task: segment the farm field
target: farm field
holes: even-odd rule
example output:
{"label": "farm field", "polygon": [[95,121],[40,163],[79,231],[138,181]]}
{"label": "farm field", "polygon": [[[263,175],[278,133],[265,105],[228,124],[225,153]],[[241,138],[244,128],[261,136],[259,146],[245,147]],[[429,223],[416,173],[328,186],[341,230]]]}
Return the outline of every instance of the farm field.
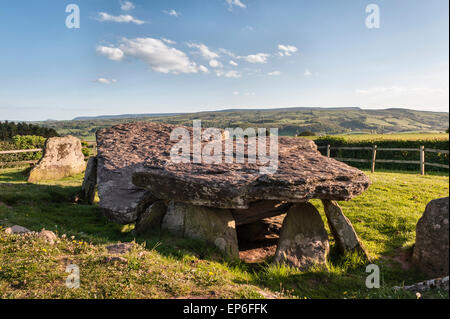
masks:
{"label": "farm field", "polygon": [[[317,269],[303,273],[285,266],[272,265],[270,257],[263,262],[252,264],[224,259],[216,249],[197,241],[176,239],[166,234],[155,234],[144,237],[133,236],[133,225],[120,226],[106,222],[97,205],[91,206],[80,204],[75,200],[82,181],[82,175],[55,181],[32,184],[26,183],[27,173],[26,167],[0,169],[0,224],[2,228],[17,224],[38,232],[43,228],[54,232],[61,238],[53,246],[35,237],[7,235],[0,230],[0,298],[254,298],[417,298],[414,292],[394,291],[393,286],[414,283],[428,278],[411,268],[405,257],[411,251],[415,238],[415,226],[429,200],[449,195],[449,174],[433,173],[423,176],[408,172],[365,172],[373,183],[367,192],[351,201],[340,203],[346,215],[351,221],[375,264],[380,266],[382,276],[381,289],[369,289],[365,287],[366,263],[358,255],[337,256],[334,243],[330,234],[331,256],[327,269]],[[113,263],[105,262],[106,245],[113,243],[135,241],[138,245],[120,261]],[[66,276],[65,267],[69,264],[76,264],[80,266],[81,284],[80,289],[68,289],[65,285]],[[436,291],[424,294],[422,298],[448,298],[448,293]],[[319,201],[312,201],[320,210],[325,222],[323,209]]]}

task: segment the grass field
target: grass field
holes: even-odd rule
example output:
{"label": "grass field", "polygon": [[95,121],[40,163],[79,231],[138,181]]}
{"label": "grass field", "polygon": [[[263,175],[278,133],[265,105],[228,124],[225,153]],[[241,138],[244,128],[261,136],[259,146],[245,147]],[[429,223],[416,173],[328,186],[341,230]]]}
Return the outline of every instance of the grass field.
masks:
{"label": "grass field", "polygon": [[[432,199],[449,196],[449,175],[436,174],[423,176],[404,172],[378,172],[374,174],[366,172],[374,183],[367,192],[351,201],[340,203],[344,211],[351,221],[372,258],[372,262],[380,266],[382,277],[382,287],[378,290],[365,288],[365,262],[356,255],[338,256],[330,235],[332,249],[328,269],[317,269],[302,273],[294,269],[272,264],[270,258],[265,263],[249,264],[224,259],[216,249],[197,241],[176,239],[166,234],[156,234],[145,237],[135,237],[132,231],[133,225],[120,226],[109,223],[103,218],[98,207],[79,204],[74,200],[80,188],[82,176],[38,184],[26,184],[26,169],[22,168],[0,169],[0,226],[4,227],[17,224],[39,232],[42,228],[54,231],[61,239],[53,246],[34,236],[7,235],[0,230],[0,298],[166,298],[191,297],[214,298],[262,298],[266,297],[303,298],[417,298],[413,292],[393,291],[392,286],[414,283],[428,278],[413,269],[404,270],[394,258],[411,250],[415,237],[415,226],[427,203]],[[124,255],[125,259],[114,263],[105,262],[107,243],[136,241],[136,249]],[[81,285],[79,289],[70,289],[65,286],[66,274],[65,269],[68,264],[76,264],[80,267]],[[436,291],[424,294],[423,298],[448,298],[448,293]],[[313,201],[323,215],[323,209],[319,201]]]}

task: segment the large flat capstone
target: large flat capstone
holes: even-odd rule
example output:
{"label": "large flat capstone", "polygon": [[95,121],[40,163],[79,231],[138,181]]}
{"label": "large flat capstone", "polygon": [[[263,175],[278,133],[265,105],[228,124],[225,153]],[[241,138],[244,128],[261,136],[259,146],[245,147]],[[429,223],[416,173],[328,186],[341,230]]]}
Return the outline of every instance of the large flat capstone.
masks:
{"label": "large flat capstone", "polygon": [[[203,206],[227,209],[248,209],[252,203],[264,200],[285,201],[290,203],[305,202],[313,198],[339,201],[348,200],[364,192],[370,184],[368,177],[360,170],[321,155],[314,142],[306,139],[282,137],[278,137],[278,170],[272,174],[261,174],[261,165],[257,163],[224,163],[215,164],[195,163],[174,163],[170,156],[172,147],[180,140],[170,141],[171,132],[179,126],[140,122],[119,125],[97,131],[98,163],[98,189],[101,207],[105,209],[113,220],[123,223],[133,222],[137,219],[140,209],[151,201],[147,199],[150,193],[156,199],[172,200],[198,206]],[[192,140],[192,127],[182,127],[189,132]],[[227,139],[222,137],[222,144],[226,143]],[[203,147],[210,141],[202,141]],[[245,146],[246,151],[248,147],[246,139]],[[267,145],[271,141],[267,137]]]}

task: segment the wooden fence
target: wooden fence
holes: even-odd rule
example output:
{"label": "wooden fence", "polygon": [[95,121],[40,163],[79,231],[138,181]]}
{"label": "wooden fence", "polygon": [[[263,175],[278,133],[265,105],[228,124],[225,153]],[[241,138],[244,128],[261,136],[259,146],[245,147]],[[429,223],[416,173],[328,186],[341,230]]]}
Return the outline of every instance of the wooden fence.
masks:
{"label": "wooden fence", "polygon": [[[337,157],[333,158],[339,161],[348,162],[352,162],[371,163],[371,173],[375,172],[375,167],[376,163],[388,163],[411,164],[418,164],[420,168],[420,174],[425,175],[425,165],[436,167],[449,169],[449,165],[434,163],[426,162],[426,152],[434,153],[438,153],[449,154],[449,150],[444,150],[425,148],[423,145],[418,148],[378,148],[376,144],[371,147],[333,147],[330,145],[326,146],[319,146],[318,149],[326,149],[326,155],[331,158],[331,150],[372,150],[370,159],[342,158]],[[401,151],[416,152],[420,152],[420,161],[401,160],[377,159],[377,152],[381,151]]]}
{"label": "wooden fence", "polygon": [[[43,151],[43,149],[39,148],[35,149],[17,150],[14,150],[0,151],[0,155],[16,154],[23,153],[33,153]],[[18,165],[35,164],[39,161],[37,160],[31,160],[27,161],[16,161],[4,162],[0,162],[0,166],[9,165],[13,164],[14,165]],[[96,143],[94,142],[87,142],[88,144],[93,150],[94,155],[98,154],[97,153]]]}
{"label": "wooden fence", "polygon": [[[376,144],[371,147],[333,147],[330,145],[325,146],[319,146],[318,149],[326,149],[326,155],[331,158],[331,150],[372,150],[372,155],[370,159],[342,158],[336,157],[335,160],[346,162],[354,162],[371,163],[371,172],[375,172],[375,167],[376,163],[389,163],[412,164],[418,164],[420,168],[420,174],[425,175],[425,166],[430,166],[449,169],[449,165],[426,162],[426,152],[435,153],[440,153],[449,154],[449,150],[430,149],[420,145],[420,148],[378,148]],[[377,152],[382,152],[385,151],[397,151],[420,152],[420,161],[403,160],[399,160],[377,159]],[[11,154],[37,152],[42,151],[42,149],[29,149],[27,150],[18,150],[0,151],[0,155],[5,154]],[[0,165],[10,164],[14,163],[15,165],[30,164],[35,164],[37,160],[31,161],[9,162],[0,163]],[[96,154],[96,147],[95,143],[89,144],[93,146],[94,152]]]}

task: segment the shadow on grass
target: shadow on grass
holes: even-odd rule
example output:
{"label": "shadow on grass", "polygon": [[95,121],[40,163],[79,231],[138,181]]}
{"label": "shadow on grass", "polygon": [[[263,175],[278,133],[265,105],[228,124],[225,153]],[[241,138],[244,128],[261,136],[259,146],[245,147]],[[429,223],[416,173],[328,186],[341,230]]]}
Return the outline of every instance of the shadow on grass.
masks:
{"label": "shadow on grass", "polygon": [[21,170],[16,169],[6,170],[8,171],[3,171],[0,175],[0,183],[22,182],[26,182],[28,177],[29,171],[30,173],[31,168],[26,168],[24,169],[19,169]]}
{"label": "shadow on grass", "polygon": [[[181,259],[188,255],[192,255],[202,259],[208,259],[218,261],[223,259],[221,254],[214,246],[195,240],[178,239],[164,233],[154,233],[144,236],[135,236],[132,230],[135,225],[118,225],[108,221],[103,215],[101,209],[96,205],[86,205],[76,201],[81,190],[79,186],[70,186],[23,183],[17,182],[26,180],[27,174],[22,171],[10,172],[1,175],[0,190],[0,225],[6,226],[15,225],[20,225],[34,231],[39,231],[43,228],[53,231],[60,236],[64,234],[96,244],[133,241],[144,243],[147,249],[153,249],[162,255],[170,258]],[[11,183],[5,181],[16,182]]]}

